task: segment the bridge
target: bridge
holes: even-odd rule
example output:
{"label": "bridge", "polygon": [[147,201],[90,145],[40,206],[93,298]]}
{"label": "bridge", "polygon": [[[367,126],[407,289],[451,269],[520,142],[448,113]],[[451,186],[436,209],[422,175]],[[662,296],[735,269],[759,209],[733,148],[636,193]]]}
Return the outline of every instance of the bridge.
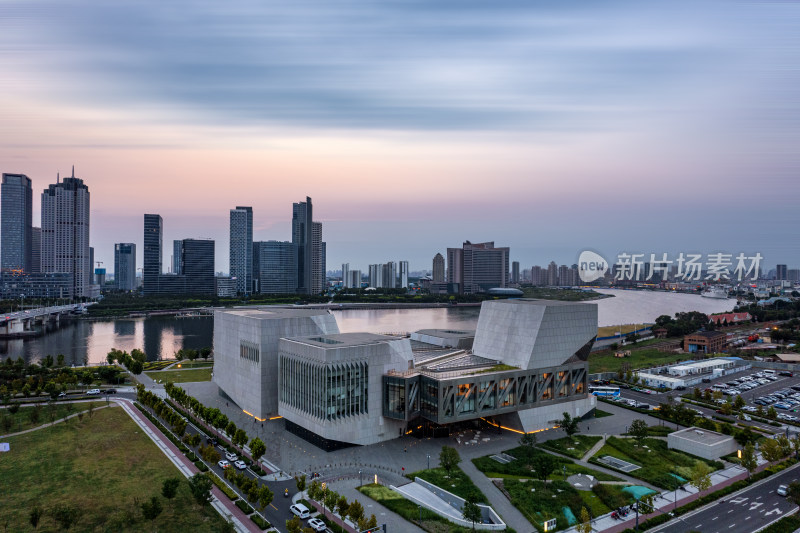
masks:
{"label": "bridge", "polygon": [[23,336],[31,333],[35,324],[47,321],[58,323],[62,314],[83,314],[88,306],[95,302],[88,303],[84,303],[37,308],[8,313],[0,314],[0,337],[8,337]]}

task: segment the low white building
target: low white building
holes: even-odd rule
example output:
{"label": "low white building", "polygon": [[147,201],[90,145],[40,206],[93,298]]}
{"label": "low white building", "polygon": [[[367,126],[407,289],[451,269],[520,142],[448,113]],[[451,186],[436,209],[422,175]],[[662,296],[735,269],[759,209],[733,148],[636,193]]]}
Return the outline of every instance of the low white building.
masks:
{"label": "low white building", "polygon": [[751,365],[747,362],[737,358],[716,358],[705,360],[671,366],[656,368],[646,372],[641,372],[637,374],[642,384],[656,388],[664,388],[675,389],[679,387],[690,387],[698,385],[706,378],[715,378],[749,369]]}
{"label": "low white building", "polygon": [[671,433],[667,436],[668,444],[668,448],[680,451],[702,458],[710,460],[714,460],[737,451],[738,445],[732,436],[728,436],[720,433],[695,427],[692,427]]}

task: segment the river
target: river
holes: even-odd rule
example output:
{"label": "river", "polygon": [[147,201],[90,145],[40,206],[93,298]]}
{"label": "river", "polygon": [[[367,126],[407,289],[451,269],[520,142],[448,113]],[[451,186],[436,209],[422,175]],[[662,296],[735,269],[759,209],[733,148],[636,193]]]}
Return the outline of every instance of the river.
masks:
{"label": "river", "polygon": [[[67,363],[101,363],[112,347],[128,351],[137,348],[143,349],[150,359],[171,358],[180,348],[197,349],[212,345],[213,321],[210,317],[159,317],[94,321],[82,320],[71,321],[36,338],[0,340],[0,360],[22,357],[28,361],[36,361],[49,354],[53,355],[64,354]],[[698,311],[708,314],[732,310],[736,300],[709,299],[696,295],[660,292],[599,289],[598,292],[615,296],[597,301],[599,326],[652,322],[660,315],[671,315],[683,311]],[[479,311],[479,307],[456,307],[452,308],[356,310],[333,310],[341,332],[365,331],[379,333],[397,333],[429,328],[472,329],[476,327]]]}

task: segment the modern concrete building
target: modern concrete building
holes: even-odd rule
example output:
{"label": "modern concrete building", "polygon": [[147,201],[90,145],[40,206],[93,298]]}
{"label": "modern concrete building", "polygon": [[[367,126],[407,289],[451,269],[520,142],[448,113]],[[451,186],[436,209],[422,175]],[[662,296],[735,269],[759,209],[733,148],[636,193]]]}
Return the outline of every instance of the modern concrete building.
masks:
{"label": "modern concrete building", "polygon": [[349,263],[344,263],[346,264],[342,264],[342,288],[350,288],[350,272]]}
{"label": "modern concrete building", "polygon": [[349,283],[349,287],[359,289],[361,288],[362,278],[362,270],[352,270],[349,272],[350,278]]}
{"label": "modern concrete building", "polygon": [[[213,380],[228,397],[247,413],[261,420],[278,413],[279,374],[278,369],[280,339],[301,336],[325,335],[339,332],[335,319],[328,311],[309,309],[252,308],[230,310],[216,309],[214,316],[214,367]],[[306,394],[316,392],[307,387]]]}
{"label": "modern concrete building", "polygon": [[23,174],[17,174],[3,173],[0,188],[0,268],[4,271],[12,271],[28,273],[32,273],[32,252],[33,248],[32,235],[32,186],[30,178]]}
{"label": "modern concrete building", "polygon": [[260,419],[277,414],[286,418],[287,429],[328,450],[350,445],[375,443],[415,431],[446,434],[453,423],[481,419],[493,425],[529,432],[554,427],[565,411],[578,418],[589,414],[596,404],[595,397],[588,394],[586,360],[597,332],[597,305],[521,299],[483,302],[477,331],[425,330],[415,333],[410,339],[364,333],[339,334],[333,316],[324,311],[305,309],[244,309],[215,311],[214,343],[215,357],[214,380],[225,394],[248,413]]}
{"label": "modern concrete building", "polygon": [[448,283],[452,285],[458,293],[469,294],[484,292],[491,288],[506,287],[508,283],[509,265],[509,247],[495,248],[494,242],[478,243],[474,244],[469,241],[465,241],[461,248],[447,248],[447,255]]}
{"label": "modern concrete building", "polygon": [[114,260],[114,278],[116,289],[128,292],[136,289],[136,245],[133,243],[115,243]]}
{"label": "modern concrete building", "polygon": [[184,239],[182,243],[181,258],[181,273],[179,277],[183,277],[185,285],[183,292],[191,294],[203,294],[212,295],[216,294],[214,261],[215,257],[215,241],[208,239]]}
{"label": "modern concrete building", "polygon": [[398,284],[398,288],[404,289],[408,289],[408,281],[409,265],[408,261],[399,261]]}
{"label": "modern concrete building", "polygon": [[238,206],[230,211],[230,234],[229,267],[230,276],[236,280],[237,292],[246,295],[251,293],[253,289],[253,214],[252,207]]}
{"label": "modern concrete building", "polygon": [[48,299],[60,299],[71,298],[73,287],[72,273],[39,273],[27,274],[16,271],[0,272],[0,298],[5,299],[35,298]]}
{"label": "modern concrete building", "polygon": [[379,264],[373,264],[369,266],[369,287],[374,288],[383,288],[383,265]]}
{"label": "modern concrete building", "polygon": [[215,279],[216,295],[219,297],[237,297],[238,291],[237,280],[230,276],[216,276]]}
{"label": "modern concrete building", "polygon": [[444,258],[439,252],[433,257],[432,274],[432,283],[446,283],[445,272],[445,263]]}
{"label": "modern concrete building", "polygon": [[542,286],[546,284],[546,271],[543,271],[542,266],[533,266],[531,269],[531,284],[534,286]]}
{"label": "modern concrete building", "polygon": [[67,273],[72,275],[73,287],[73,298],[88,297],[90,293],[92,266],[90,262],[89,238],[90,226],[90,195],[87,187],[82,180],[74,177],[74,166],[71,176],[49,186],[41,195],[42,248],[41,252],[42,272],[49,273]]}
{"label": "modern concrete building", "polygon": [[722,457],[733,453],[737,451],[738,445],[732,436],[725,435],[720,433],[695,427],[690,427],[685,429],[671,433],[667,435],[668,448],[678,450],[708,460],[716,460]]}
{"label": "modern concrete building", "polygon": [[393,289],[396,288],[397,272],[397,264],[391,261],[382,266],[382,272],[383,288]]}

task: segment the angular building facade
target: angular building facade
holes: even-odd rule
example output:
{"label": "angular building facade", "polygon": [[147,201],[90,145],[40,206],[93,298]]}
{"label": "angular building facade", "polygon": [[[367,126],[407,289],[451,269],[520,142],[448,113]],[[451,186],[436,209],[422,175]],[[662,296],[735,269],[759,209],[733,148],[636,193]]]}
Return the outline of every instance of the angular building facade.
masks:
{"label": "angular building facade", "polygon": [[[291,309],[267,310],[249,309],[215,311],[215,357],[214,380],[225,394],[250,414],[261,419],[277,414],[285,418],[287,429],[326,450],[380,442],[420,430],[445,435],[453,423],[480,419],[491,425],[529,432],[555,427],[565,411],[578,418],[589,415],[597,401],[587,390],[587,358],[597,333],[597,308],[596,304],[520,299],[483,302],[476,332],[427,330],[412,334],[412,339],[366,333],[339,334],[334,317],[321,310]],[[304,327],[307,333],[292,334]],[[505,370],[495,370],[501,363]]]}
{"label": "angular building facade", "polygon": [[28,273],[32,273],[32,255],[33,251],[32,232],[32,184],[30,178],[23,174],[15,174],[3,173],[0,188],[0,267],[3,271],[12,271]]}
{"label": "angular building facade", "polygon": [[238,206],[230,211],[230,239],[229,270],[231,278],[236,278],[237,292],[246,295],[251,293],[253,289],[253,214],[252,207]]}
{"label": "angular building facade", "polygon": [[72,177],[66,178],[48,187],[41,196],[42,247],[41,251],[42,273],[67,273],[72,275],[73,285],[73,297],[77,298],[90,296],[92,266],[90,260],[89,232],[90,228],[90,194],[82,179],[74,178],[74,167]]}

